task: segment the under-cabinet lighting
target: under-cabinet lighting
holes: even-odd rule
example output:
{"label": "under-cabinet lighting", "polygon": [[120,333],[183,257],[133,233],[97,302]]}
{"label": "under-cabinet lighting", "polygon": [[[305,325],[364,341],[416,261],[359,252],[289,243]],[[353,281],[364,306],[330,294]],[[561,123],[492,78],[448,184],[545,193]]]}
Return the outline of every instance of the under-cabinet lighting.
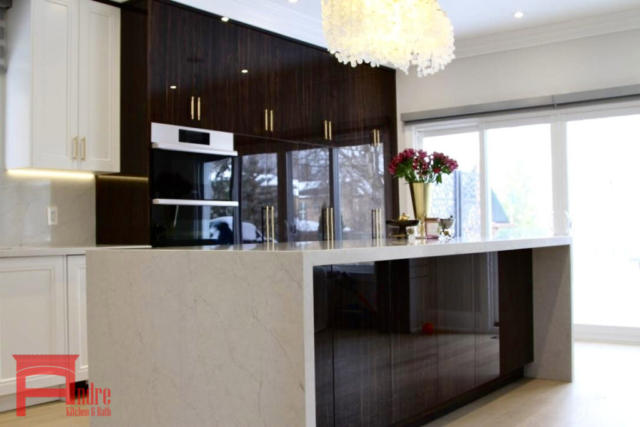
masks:
{"label": "under-cabinet lighting", "polygon": [[111,180],[129,181],[148,182],[149,179],[145,177],[128,176],[118,175],[101,175],[96,178],[99,180],[104,180],[102,179]]}
{"label": "under-cabinet lighting", "polygon": [[522,11],[518,11],[514,13],[514,16],[516,19],[520,19],[524,17],[524,13]]}
{"label": "under-cabinet lighting", "polygon": [[65,178],[85,180],[89,180],[94,178],[93,174],[85,172],[75,172],[71,171],[67,172],[46,170],[24,169],[13,169],[6,172],[11,176],[31,177],[42,178]]}
{"label": "under-cabinet lighting", "polygon": [[224,22],[228,22],[229,21],[229,17],[224,16],[225,17],[223,17],[220,19]]}

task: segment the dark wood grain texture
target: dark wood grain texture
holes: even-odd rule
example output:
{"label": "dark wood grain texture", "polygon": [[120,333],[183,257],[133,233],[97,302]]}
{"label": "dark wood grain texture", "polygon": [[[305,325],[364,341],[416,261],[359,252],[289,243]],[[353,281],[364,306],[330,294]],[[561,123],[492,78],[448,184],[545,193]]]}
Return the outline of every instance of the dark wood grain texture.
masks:
{"label": "dark wood grain texture", "polygon": [[121,12],[122,41],[121,50],[121,127],[120,134],[121,146],[120,173],[113,176],[96,177],[96,243],[101,244],[119,244],[148,245],[150,241],[149,178],[150,166],[150,135],[148,111],[147,72],[147,1],[134,1],[123,5]]}
{"label": "dark wood grain texture", "polygon": [[499,252],[498,263],[500,289],[499,301],[500,307],[500,356],[501,374],[507,374],[533,361],[533,287],[532,264],[532,249]]}

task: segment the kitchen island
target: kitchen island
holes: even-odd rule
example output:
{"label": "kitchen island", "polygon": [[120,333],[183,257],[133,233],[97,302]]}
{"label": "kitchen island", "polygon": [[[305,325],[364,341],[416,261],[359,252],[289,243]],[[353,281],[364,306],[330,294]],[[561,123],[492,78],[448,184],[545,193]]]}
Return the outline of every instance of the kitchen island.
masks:
{"label": "kitchen island", "polygon": [[92,426],[214,426],[418,425],[523,376],[565,381],[572,381],[571,237],[500,240],[488,239],[417,242],[382,240],[131,250],[89,251],[88,256],[88,310],[91,382],[112,392],[111,417],[91,419]]}

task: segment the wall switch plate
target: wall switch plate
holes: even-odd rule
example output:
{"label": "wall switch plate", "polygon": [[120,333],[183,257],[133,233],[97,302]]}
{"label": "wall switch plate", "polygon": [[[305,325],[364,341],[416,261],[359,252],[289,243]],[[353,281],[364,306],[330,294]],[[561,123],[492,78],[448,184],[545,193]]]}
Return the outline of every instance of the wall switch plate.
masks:
{"label": "wall switch plate", "polygon": [[48,225],[58,225],[58,208],[55,206],[50,206],[48,207],[47,208],[47,219]]}

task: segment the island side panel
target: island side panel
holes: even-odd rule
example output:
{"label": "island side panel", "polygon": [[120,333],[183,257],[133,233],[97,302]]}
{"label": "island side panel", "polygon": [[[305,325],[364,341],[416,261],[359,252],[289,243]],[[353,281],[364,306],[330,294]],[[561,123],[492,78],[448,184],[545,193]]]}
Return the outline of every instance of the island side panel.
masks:
{"label": "island side panel", "polygon": [[181,251],[93,251],[88,254],[88,307],[89,351],[91,355],[91,381],[99,387],[112,389],[111,417],[91,419],[91,427],[114,426],[248,426],[305,426],[305,386],[303,277],[302,256],[298,253]]}
{"label": "island side panel", "polygon": [[534,362],[525,368],[525,377],[572,382],[573,373],[572,297],[571,245],[563,246],[533,249],[534,340]]}

